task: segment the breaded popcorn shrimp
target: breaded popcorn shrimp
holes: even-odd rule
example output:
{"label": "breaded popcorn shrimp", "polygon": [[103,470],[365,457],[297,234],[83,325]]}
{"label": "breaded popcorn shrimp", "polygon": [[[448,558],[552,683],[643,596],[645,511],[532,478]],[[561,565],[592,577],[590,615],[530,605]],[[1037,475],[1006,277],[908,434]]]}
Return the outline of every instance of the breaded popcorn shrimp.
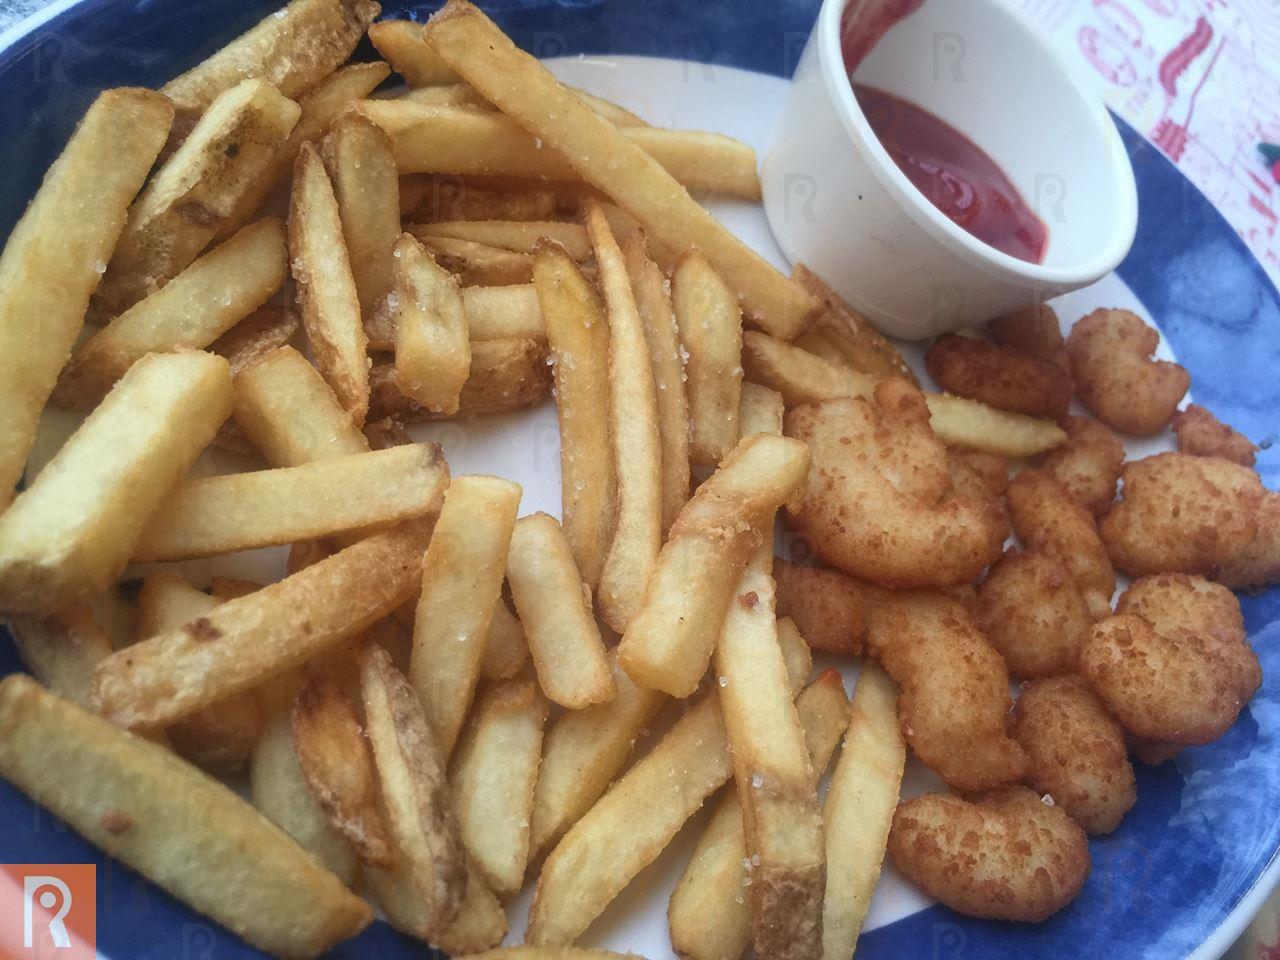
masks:
{"label": "breaded popcorn shrimp", "polygon": [[1242,434],[1220,421],[1209,410],[1192,403],[1186,409],[1174,413],[1172,425],[1177,438],[1178,450],[1189,455],[1219,457],[1247,467],[1254,467],[1256,451],[1260,448]]}
{"label": "breaded popcorn shrimp", "polygon": [[1069,416],[1059,423],[1068,435],[1067,442],[1043,456],[1038,467],[1056,479],[1096,517],[1106,513],[1114,499],[1125,456],[1123,443],[1117,434],[1100,421],[1087,417]]}
{"label": "breaded popcorn shrimp", "polygon": [[977,622],[991,643],[1002,655],[1013,677],[1019,679],[1055,676],[1075,672],[1080,648],[1092,622],[1088,606],[1068,572],[1056,559],[1043,554],[1026,553],[1010,549],[991,569],[978,590]]}
{"label": "breaded popcorn shrimp", "polygon": [[936,340],[925,355],[926,370],[943,391],[979,401],[993,407],[1032,416],[1057,420],[1066,414],[1072,394],[1072,379],[1064,368],[1052,362],[1038,359],[1014,348],[954,334],[945,334]]}
{"label": "breaded popcorn shrimp", "polygon": [[1256,513],[1257,530],[1246,545],[1235,551],[1223,562],[1214,575],[1218,582],[1235,589],[1260,587],[1280,581],[1280,493],[1266,490]]}

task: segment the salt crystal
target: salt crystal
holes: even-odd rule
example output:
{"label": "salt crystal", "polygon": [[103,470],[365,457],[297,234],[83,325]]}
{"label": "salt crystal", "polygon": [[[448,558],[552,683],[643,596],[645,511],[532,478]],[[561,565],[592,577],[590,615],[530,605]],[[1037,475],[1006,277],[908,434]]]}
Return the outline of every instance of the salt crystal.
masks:
{"label": "salt crystal", "polygon": [[764,781],[764,779],[760,772],[752,775],[751,783],[753,788],[758,790],[762,788]]}

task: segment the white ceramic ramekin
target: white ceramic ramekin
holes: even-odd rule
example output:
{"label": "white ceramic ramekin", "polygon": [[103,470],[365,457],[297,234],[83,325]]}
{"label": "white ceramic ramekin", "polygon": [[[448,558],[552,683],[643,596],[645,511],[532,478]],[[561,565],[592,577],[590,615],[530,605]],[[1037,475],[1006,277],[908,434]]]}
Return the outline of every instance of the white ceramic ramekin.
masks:
{"label": "white ceramic ramekin", "polygon": [[1035,265],[1003,253],[972,236],[933,206],[897,167],[872,130],[854,98],[840,50],[841,19],[848,0],[825,0],[803,53],[763,165],[764,206],[774,235],[789,260],[807,264],[884,332],[904,339],[918,339],[967,326],[1092,283],[1114,268],[1129,250],[1137,227],[1137,200],[1133,174],[1122,142],[1103,104],[1078,86],[1037,27],[1004,0],[927,0],[921,8],[891,28],[858,67],[854,79],[915,103],[961,130],[995,159],[1050,230],[1044,262]]}

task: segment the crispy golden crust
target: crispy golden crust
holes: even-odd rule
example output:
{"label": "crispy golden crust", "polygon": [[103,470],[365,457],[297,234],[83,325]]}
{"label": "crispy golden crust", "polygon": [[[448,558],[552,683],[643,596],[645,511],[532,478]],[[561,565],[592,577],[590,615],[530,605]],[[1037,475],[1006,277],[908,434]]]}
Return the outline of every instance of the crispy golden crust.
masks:
{"label": "crispy golden crust", "polygon": [[876,385],[873,399],[841,398],[793,408],[786,416],[786,435],[804,440],[812,451],[812,464],[802,502],[789,512],[797,528],[808,538],[823,559],[846,572],[891,587],[948,586],[968,582],[998,556],[1009,529],[997,500],[956,496],[952,491],[946,451],[930,429],[928,409],[920,392],[905,381],[890,378]]}
{"label": "crispy golden crust", "polygon": [[1244,547],[1233,552],[1215,573],[1214,578],[1225,585],[1234,589],[1259,587],[1280,581],[1280,493],[1266,491],[1256,514],[1257,531]]}
{"label": "crispy golden crust", "polygon": [[1179,451],[1190,455],[1220,457],[1247,467],[1254,466],[1256,453],[1260,448],[1243,435],[1220,421],[1209,410],[1192,403],[1186,409],[1174,413],[1172,424],[1176,436]]}
{"label": "crispy golden crust", "polygon": [[1077,394],[1088,409],[1106,424],[1123,433],[1141,436],[1155,434],[1167,425],[1188,388],[1190,380],[1187,370],[1175,363],[1150,359],[1159,342],[1159,333],[1130,311],[1118,309],[1099,309],[1080,320],[1072,330],[1067,345]]}
{"label": "crispy golden crust", "polygon": [[1126,464],[1124,469],[1122,497],[1100,521],[1099,532],[1114,564],[1122,570],[1135,576],[1165,572],[1210,574],[1248,546],[1258,529],[1257,514],[1264,492],[1256,472],[1224,459],[1165,453]]}
{"label": "crispy golden crust", "polygon": [[992,644],[1003,656],[1013,677],[1021,679],[1053,676],[1075,672],[1080,648],[1092,620],[1088,607],[1067,570],[1053,557],[1036,553],[1025,553],[1010,549],[991,570],[978,591],[977,622]]}
{"label": "crispy golden crust", "polygon": [[1135,776],[1127,755],[1124,730],[1082,677],[1074,675],[1038,680],[1025,686],[1015,705],[1013,734],[1026,751],[1030,760],[1027,781],[1038,793],[1050,795],[1056,804],[1093,836],[1112,832],[1136,800]]}
{"label": "crispy golden crust", "polygon": [[1068,416],[1060,424],[1069,436],[1067,442],[1042,458],[1038,467],[1060,482],[1070,493],[1096,516],[1104,514],[1113,502],[1125,455],[1123,442],[1112,430],[1099,421],[1088,417]]}
{"label": "crispy golden crust", "polygon": [[1041,360],[1013,348],[953,334],[946,334],[936,340],[925,355],[926,368],[937,384],[945,391],[982,402],[994,407],[1035,417],[1058,419],[1066,414],[1072,394],[1072,379],[1063,367],[1050,361]]}
{"label": "crispy golden crust", "polygon": [[995,792],[973,803],[950,795],[928,795],[901,802],[895,815],[887,849],[897,867],[920,888],[958,912],[974,916],[1036,923],[1050,916],[1076,898],[1092,866],[1084,832],[1062,809],[1044,803],[1038,795],[1021,786]]}
{"label": "crispy golden crust", "polygon": [[989,498],[1003,498],[1007,490],[1009,479],[1009,459],[999,454],[949,447],[948,452],[948,466],[954,492],[960,495],[978,499]]}
{"label": "crispy golden crust", "polygon": [[777,616],[791,618],[810,647],[824,652],[856,656],[862,653],[866,630],[863,594],[853,579],[835,570],[802,566],[775,557],[773,573],[776,582]]}
{"label": "crispy golden crust", "polygon": [[869,620],[868,650],[903,689],[898,708],[904,736],[918,756],[956,790],[984,790],[1020,780],[1026,771],[1026,755],[1007,734],[1006,725],[1011,703],[1008,674],[1003,659],[981,634],[963,605],[935,591],[879,592]]}
{"label": "crispy golden crust", "polygon": [[988,321],[986,332],[998,344],[1015,348],[1023,353],[1044,361],[1049,361],[1069,369],[1069,361],[1067,357],[1059,319],[1053,308],[1043,304],[1038,306],[1023,309]]}

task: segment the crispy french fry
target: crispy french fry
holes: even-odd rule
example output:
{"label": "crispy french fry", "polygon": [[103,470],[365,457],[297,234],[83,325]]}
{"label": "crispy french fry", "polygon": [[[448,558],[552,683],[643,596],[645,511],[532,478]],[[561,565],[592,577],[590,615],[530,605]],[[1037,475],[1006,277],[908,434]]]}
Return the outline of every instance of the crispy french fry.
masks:
{"label": "crispy french fry", "polygon": [[392,926],[454,956],[491,948],[500,943],[507,932],[506,915],[499,901],[487,887],[474,867],[468,864],[465,892],[457,917],[445,930],[432,930],[430,905],[418,896],[408,872],[408,865],[402,858],[390,872],[367,868],[365,879]]}
{"label": "crispy french fry", "polygon": [[114,317],[167,283],[196,259],[235,210],[242,197],[267,169],[276,151],[285,143],[299,116],[299,106],[263,80],[245,80],[217,97],[181,146],[155,174],[129,210],[129,218],[92,300],[91,311],[100,317]]}
{"label": "crispy french fry", "polygon": [[440,264],[456,275],[463,286],[525,284],[532,280],[532,260],[529,255],[474,241],[445,237],[425,237],[422,242]]}
{"label": "crispy french fry", "polygon": [[381,619],[412,596],[417,587],[425,532],[412,523],[369,537],[249,596],[222,604],[206,616],[108,657],[94,673],[94,701],[100,712],[124,727],[151,727],[165,725],[190,714],[215,701],[279,675]]}
{"label": "crispy french fry", "polygon": [[782,396],[775,391],[752,383],[743,382],[739,404],[739,422],[742,435],[747,436],[757,433],[781,433],[785,410],[785,406]]}
{"label": "crispy french fry", "polygon": [[427,42],[448,65],[520,126],[546,143],[545,154],[559,153],[588,183],[604,192],[643,224],[653,242],[676,253],[692,245],[701,248],[723,279],[741,296],[744,309],[767,331],[788,338],[799,334],[817,304],[813,297],[749,249],[697,204],[671,175],[629,136],[595,113],[530,56],[521,52],[485,15],[469,3],[452,0],[426,27]]}
{"label": "crispy french fry", "polygon": [[277,467],[290,467],[332,458],[357,454],[368,450],[367,442],[340,405],[332,390],[313,366],[294,348],[286,346],[272,351],[236,376],[234,419],[270,465]]}
{"label": "crispy french fry", "polygon": [[808,473],[808,449],[801,443],[765,434],[743,438],[712,477],[701,485],[676,519],[648,584],[643,605],[630,624],[617,650],[622,666],[636,682],[683,698],[691,695],[705,672],[737,581],[761,536],[757,518],[785,502]]}
{"label": "crispy french fry", "polygon": [[16,616],[9,619],[8,624],[19,655],[29,671],[55,694],[80,706],[88,707],[92,674],[98,663],[112,652],[112,641],[96,620],[88,604],[80,604],[45,617]]}
{"label": "crispy french fry", "polygon": [[373,645],[360,657],[360,685],[369,740],[373,750],[390,832],[400,859],[404,862],[409,887],[425,907],[424,930],[429,937],[433,931],[446,929],[458,917],[468,883],[464,852],[458,836],[445,777],[445,757],[437,748],[422,703],[407,680],[393,667],[388,652]]}
{"label": "crispy french fry", "polygon": [[603,619],[617,632],[623,632],[639,607],[663,540],[660,446],[656,387],[649,362],[647,341],[622,254],[598,205],[591,201],[583,212],[598,266],[609,326],[609,416],[617,490],[614,531],[596,592],[596,600]]}
{"label": "crispy french fry", "polygon": [[478,286],[464,288],[462,292],[463,307],[467,320],[470,339],[474,341],[514,338],[546,340],[547,332],[539,304],[537,290],[533,284]]}
{"label": "crispy french fry", "polygon": [[470,374],[471,358],[468,325],[457,280],[440,266],[412,235],[405,233],[394,242],[393,299],[390,309],[395,325],[395,363],[397,384],[404,395],[432,412],[450,416],[457,413],[462,390]]}
{"label": "crispy french fry", "polygon": [[220,602],[243,597],[262,589],[264,584],[244,579],[219,576],[212,576],[210,584],[210,591],[212,596]]}
{"label": "crispy french fry", "polygon": [[[408,174],[401,177],[402,220],[426,221],[523,220],[547,220],[559,214],[576,214],[580,203],[579,196],[586,187],[579,183],[562,183],[514,178],[457,177],[445,175]],[[573,194],[572,203],[561,198],[565,194]]]}
{"label": "crispy french fry", "polygon": [[451,783],[460,836],[474,865],[500,900],[511,897],[522,887],[529,852],[530,822],[548,704],[534,680],[516,678],[491,687],[480,699],[473,724],[458,748]]}
{"label": "crispy french fry", "polygon": [[368,406],[368,375],[367,340],[361,320],[360,305],[344,241],[343,229],[336,198],[320,157],[311,143],[302,145],[295,168],[288,227],[292,268],[298,291],[303,323],[317,366],[356,426],[362,425]]}
{"label": "crispy french fry", "polygon": [[[463,82],[442,85],[421,87],[409,91],[403,95],[403,99],[428,105],[441,106],[467,106],[490,110],[495,109],[473,88]],[[639,126],[651,126],[639,116],[615,103],[576,88],[570,88],[589,106],[596,112],[609,119],[618,127]]]}
{"label": "crispy french fry", "polygon": [[508,608],[505,602],[500,601],[494,608],[488,637],[481,660],[480,675],[482,679],[492,681],[509,679],[517,674],[529,659],[529,651],[522,624]]}
{"label": "crispy french fry", "polygon": [[371,449],[376,450],[381,450],[414,442],[401,422],[390,417],[386,417],[379,420],[366,423],[362,431]]}
{"label": "crispy french fry", "polygon": [[439,509],[448,481],[448,469],[438,445],[414,444],[289,467],[195,479],[182,484],[151,521],[133,552],[134,562],[188,559],[335,535],[410,519]]}
{"label": "crispy french fry", "polygon": [[609,409],[610,391],[608,375],[609,325],[603,302],[568,254],[553,243],[541,244],[534,253],[534,285],[546,326],[556,385],[556,398],[560,438],[563,529],[585,582],[594,590],[598,584],[613,534],[616,478],[609,419],[601,414]]}
{"label": "crispy french fry", "polygon": [[0,517],[0,609],[13,612],[52,613],[102,591],[122,570],[146,525],[226,417],[231,405],[231,379],[226,361],[207,353],[185,351],[151,355],[135,364],[35,480]]}
{"label": "crispy french fry", "polygon": [[59,157],[49,169],[38,192],[11,233],[0,256],[0,510],[9,504],[34,440],[41,412],[80,332],[88,302],[126,222],[127,211],[162,146],[173,116],[172,104],[152,91],[125,88],[105,91],[92,104]]}
{"label": "crispy french fry", "polygon": [[270,305],[261,308],[239,322],[209,345],[209,351],[224,357],[228,361],[233,379],[272,351],[288,343],[300,326],[300,319],[295,310],[284,306]]}
{"label": "crispy french fry", "polygon": [[408,226],[408,230],[421,239],[449,238],[470,241],[525,254],[531,254],[538,241],[544,237],[556,241],[577,261],[581,262],[591,258],[592,249],[585,230],[580,224],[555,221],[473,220],[469,221],[442,221]]}
{"label": "crispy french fry", "polygon": [[206,348],[277,293],[286,276],[287,260],[284,227],[279,219],[269,218],[250,225],[191,264],[164,287],[136,303],[77,348],[59,378],[51,401],[68,409],[92,410],[133,363],[149,352]]}
{"label": "crispy french fry", "polygon": [[521,486],[492,476],[467,476],[455,478],[447,493],[422,566],[420,595],[417,603],[409,679],[424,703],[438,749],[446,761],[451,754],[471,706],[496,607],[502,604],[501,593],[508,551],[522,493]]}
{"label": "crispy french fry", "polygon": [[650,365],[656,388],[661,464],[662,531],[663,537],[690,496],[690,459],[689,412],[681,345],[675,323],[671,299],[664,274],[648,256],[644,234],[638,231],[627,238],[622,248],[633,293],[639,312],[649,353]]}
{"label": "crispy french fry", "polygon": [[852,717],[823,808],[826,827],[827,882],[823,916],[823,960],[844,960],[852,955],[879,876],[905,764],[906,750],[898,718],[896,686],[876,663],[864,662],[854,693]]}
{"label": "crispy french fry", "polygon": [[808,678],[812,669],[812,650],[792,620],[786,616],[777,619],[777,634],[792,691],[796,692]]}
{"label": "crispy french fry", "polygon": [[[29,677],[14,675],[0,682],[0,774],[82,834],[87,840],[163,886],[168,892],[270,954],[314,958],[364,928],[373,919],[369,907],[283,833],[227,788],[161,747],[114,727],[110,723],[43,690]],[[56,754],[66,762],[50,765],[49,757]]]}
{"label": "crispy french fry", "polygon": [[84,413],[73,411],[66,411],[48,404],[41,413],[35,431],[35,436],[30,448],[25,469],[25,481],[27,486],[31,485],[45,467],[49,463],[86,419]]}
{"label": "crispy french fry", "polygon": [[[755,331],[746,331],[743,336],[743,364],[750,379],[780,392],[789,406],[848,396],[869,397],[880,377],[839,366],[801,348]],[[978,402],[946,394],[924,393],[931,415],[931,425],[938,438],[948,445],[1014,457],[1027,457],[1065,443],[1066,435],[1055,423],[990,408]]]}
{"label": "crispy french fry", "polygon": [[572,711],[611,700],[616,693],[603,643],[590,606],[590,599],[579,575],[568,541],[555,518],[539,513],[517,520],[512,534],[508,558],[507,575],[514,601],[523,625],[540,686],[549,699]]}
{"label": "crispy french fry", "polygon": [[[729,792],[720,800],[670,898],[668,914],[671,942],[678,955],[689,960],[739,960],[748,947],[750,936],[750,910],[747,904],[748,880],[754,880],[755,865],[745,845],[741,802],[736,792]],[[849,722],[849,705],[838,671],[826,670],[795,700],[812,766],[819,775],[827,766]]]}
{"label": "crispy french fry", "polygon": [[688,355],[686,366],[691,438],[689,456],[694,465],[715,467],[737,442],[739,435],[738,417],[742,377],[742,314],[736,298],[699,250],[693,249],[680,256],[672,275],[672,300],[681,341]]}
{"label": "crispy french fry", "polygon": [[410,88],[426,87],[458,83],[459,78],[434,52],[425,42],[422,23],[402,20],[385,20],[368,26],[368,36],[378,51],[404,79]]}

